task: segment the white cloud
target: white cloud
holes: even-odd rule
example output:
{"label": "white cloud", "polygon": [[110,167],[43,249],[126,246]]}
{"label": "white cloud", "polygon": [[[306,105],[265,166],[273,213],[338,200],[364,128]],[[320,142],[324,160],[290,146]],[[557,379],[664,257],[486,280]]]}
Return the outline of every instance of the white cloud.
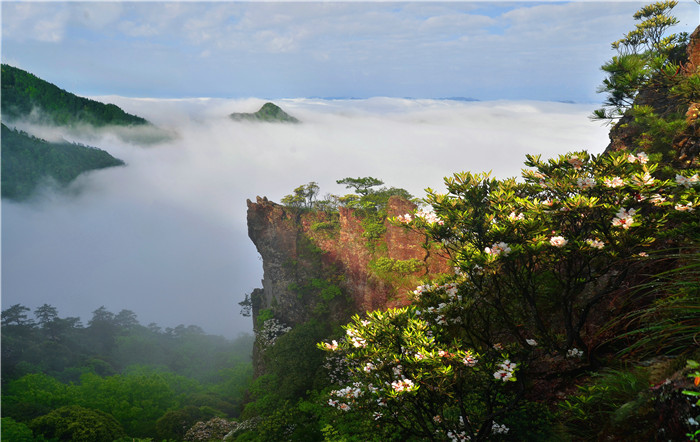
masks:
{"label": "white cloud", "polygon": [[283,109],[302,120],[300,125],[252,124],[232,121],[226,116],[232,112],[254,112],[265,102],[259,99],[234,100],[216,99],[159,100],[101,97],[162,126],[178,131],[181,136],[162,145],[140,147],[108,134],[81,141],[106,149],[129,165],[80,176],[67,193],[49,193],[31,204],[3,203],[3,304],[23,303],[33,308],[44,303],[55,305],[61,313],[89,319],[90,312],[104,304],[111,312],[129,308],[137,313],[142,323],[156,322],[164,326],[196,323],[209,332],[231,335],[252,329],[250,319],[238,316],[237,302],[260,283],[263,269],[247,233],[245,200],[260,195],[277,201],[300,184],[317,181],[323,193],[348,193],[334,181],[349,176],[374,176],[421,197],[425,188],[443,189],[442,178],[463,170],[478,172],[492,169],[499,178],[518,174],[526,153],[542,153],[545,157],[584,147],[599,153],[607,142],[606,129],[587,120],[591,109],[581,105],[529,102],[493,102],[471,103],[383,98],[333,101],[302,99],[276,101]]}

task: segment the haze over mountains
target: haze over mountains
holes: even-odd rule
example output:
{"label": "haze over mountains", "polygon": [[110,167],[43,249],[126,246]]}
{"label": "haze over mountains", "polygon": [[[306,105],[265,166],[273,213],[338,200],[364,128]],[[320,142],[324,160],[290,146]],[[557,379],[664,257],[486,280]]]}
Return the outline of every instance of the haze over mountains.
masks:
{"label": "haze over mountains", "polygon": [[442,188],[442,179],[457,170],[493,170],[497,176],[518,175],[526,151],[548,155],[583,148],[601,152],[607,142],[607,128],[589,121],[590,106],[539,102],[469,102],[380,98],[362,100],[274,99],[274,103],[302,124],[253,124],[231,120],[230,113],[256,113],[268,101],[259,99],[158,99],[92,96],[93,100],[115,104],[126,112],[141,117],[174,136],[145,145],[135,137],[123,137],[107,130],[62,133],[57,127],[17,121],[18,126],[40,138],[61,138],[98,147],[127,164],[80,176],[62,191],[44,187],[32,200],[19,204],[3,198],[3,305],[21,303],[32,308],[49,302],[65,314],[89,319],[91,312],[102,305],[112,312],[125,308],[138,313],[141,323],[156,322],[165,326],[196,324],[208,332],[232,336],[251,329],[250,319],[238,316],[238,302],[259,283],[263,272],[245,225],[245,200],[261,194],[276,202],[301,184],[318,181],[322,193],[347,193],[334,181],[347,176],[376,176],[391,186],[404,188],[421,197],[425,187]]}

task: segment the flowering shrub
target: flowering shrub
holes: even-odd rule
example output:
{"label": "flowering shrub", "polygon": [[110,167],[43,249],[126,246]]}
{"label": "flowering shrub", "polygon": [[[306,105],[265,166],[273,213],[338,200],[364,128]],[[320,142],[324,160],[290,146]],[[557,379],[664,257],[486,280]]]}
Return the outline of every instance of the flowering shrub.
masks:
{"label": "flowering shrub", "polygon": [[592,308],[604,297],[618,288],[624,278],[636,264],[635,256],[645,256],[656,241],[682,240],[684,233],[698,227],[698,217],[692,213],[699,202],[700,181],[693,170],[673,171],[661,170],[654,161],[661,155],[619,153],[595,156],[582,151],[546,161],[528,155],[522,181],[492,179],[486,174],[460,173],[446,179],[447,194],[429,192],[428,199],[441,223],[428,223],[417,217],[405,225],[425,231],[435,240],[440,242],[458,269],[453,279],[461,296],[468,301],[452,312],[453,317],[444,319],[448,323],[461,322],[465,334],[490,346],[500,337],[489,336],[497,331],[492,326],[476,318],[498,318],[498,333],[508,332],[512,340],[527,348],[527,339],[535,339],[548,349],[564,355],[575,346],[584,350],[588,347],[581,334]]}
{"label": "flowering shrub", "polygon": [[[518,364],[511,362],[509,354],[502,349],[492,348],[479,352],[461,345],[439,321],[441,311],[446,314],[449,308],[446,303],[439,309],[420,310],[415,306],[371,312],[364,319],[357,316],[346,327],[346,337],[338,341],[320,343],[318,347],[334,355],[343,354],[351,381],[342,387],[331,391],[327,403],[342,413],[352,412],[364,414],[367,419],[391,425],[427,440],[480,440],[492,433],[506,433],[508,429],[505,425],[494,422],[494,418],[505,413],[522,387],[517,381]],[[440,291],[446,299],[458,300],[454,286],[431,287],[431,292]]]}
{"label": "flowering shrub", "polygon": [[[522,377],[534,352],[553,352],[573,360],[591,358],[584,331],[592,308],[617,289],[643,256],[649,256],[655,243],[673,244],[698,227],[698,218],[691,210],[700,203],[695,171],[660,171],[655,161],[660,155],[618,153],[596,156],[578,152],[547,161],[528,155],[522,183],[514,179],[496,180],[485,174],[460,173],[446,179],[447,194],[429,193],[427,199],[435,211],[403,215],[395,222],[408,228],[420,230],[439,243],[455,265],[455,274],[440,282],[430,282],[416,288],[412,306],[356,316],[346,328],[345,339],[318,344],[320,348],[344,360],[349,382],[331,393],[328,403],[342,413],[360,413],[423,439],[484,440],[506,434],[509,414],[522,395]],[[672,178],[676,174],[688,179]]]}
{"label": "flowering shrub", "polygon": [[263,348],[273,345],[278,337],[290,331],[291,327],[286,326],[276,319],[272,318],[264,321],[261,329],[256,332],[256,338],[259,345]]}
{"label": "flowering shrub", "polygon": [[222,440],[229,433],[237,428],[238,424],[219,417],[215,417],[208,421],[198,422],[187,431],[184,438],[185,441],[199,441]]}

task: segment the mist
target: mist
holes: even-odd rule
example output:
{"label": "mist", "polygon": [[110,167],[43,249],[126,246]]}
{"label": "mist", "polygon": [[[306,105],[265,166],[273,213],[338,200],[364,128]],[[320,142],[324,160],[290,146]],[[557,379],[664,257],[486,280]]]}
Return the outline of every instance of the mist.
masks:
{"label": "mist", "polygon": [[139,139],[154,140],[149,134],[127,136],[108,130],[62,133],[58,129],[19,123],[17,127],[41,138],[62,138],[102,148],[128,165],[84,174],[65,189],[42,188],[29,202],[2,201],[2,309],[20,303],[33,309],[45,303],[57,307],[61,316],[79,316],[85,324],[100,305],[115,313],[125,308],[134,311],[143,325],[154,322],[163,327],[195,324],[209,333],[232,337],[252,330],[252,319],[240,316],[238,302],[262,283],[262,262],[247,234],[246,201],[260,195],[275,202],[301,184],[317,181],[321,194],[350,192],[334,182],[345,177],[374,176],[389,186],[405,188],[416,197],[424,197],[424,188],[444,189],[443,178],[464,170],[478,172],[491,170],[499,178],[519,175],[526,153],[540,154],[546,158],[577,149],[600,154],[608,143],[608,128],[588,119],[595,105],[518,101],[468,102],[382,98],[354,100],[286,99],[273,101],[303,123],[296,125],[230,121],[228,113],[258,111],[265,99],[142,99],[111,96],[91,98],[116,104],[128,112],[144,117],[173,136],[150,144],[140,144]]}

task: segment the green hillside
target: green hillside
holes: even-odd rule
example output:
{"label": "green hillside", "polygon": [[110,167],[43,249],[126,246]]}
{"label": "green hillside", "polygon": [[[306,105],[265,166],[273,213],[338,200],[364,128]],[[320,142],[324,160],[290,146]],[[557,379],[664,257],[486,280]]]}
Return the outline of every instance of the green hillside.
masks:
{"label": "green hillside", "polygon": [[298,119],[288,114],[275,104],[268,102],[263,105],[260,110],[254,113],[234,113],[229,116],[235,120],[251,121],[274,122],[299,123]]}
{"label": "green hillside", "polygon": [[115,166],[125,165],[123,161],[115,158],[105,151],[91,147],[66,142],[54,143],[39,139],[22,132],[15,131],[2,124],[1,140],[2,152],[2,197],[18,200],[23,200],[30,196],[37,186],[43,181],[50,179],[64,185],[70,182],[83,172]]}
{"label": "green hillside", "polygon": [[77,96],[41,79],[30,73],[6,64],[2,64],[2,75],[1,79],[2,89],[1,106],[3,121],[27,118],[43,123],[72,126],[79,124],[87,124],[99,127],[109,125],[129,126],[134,125],[149,125],[148,121],[140,117],[126,113],[115,104],[105,104],[89,99]]}

